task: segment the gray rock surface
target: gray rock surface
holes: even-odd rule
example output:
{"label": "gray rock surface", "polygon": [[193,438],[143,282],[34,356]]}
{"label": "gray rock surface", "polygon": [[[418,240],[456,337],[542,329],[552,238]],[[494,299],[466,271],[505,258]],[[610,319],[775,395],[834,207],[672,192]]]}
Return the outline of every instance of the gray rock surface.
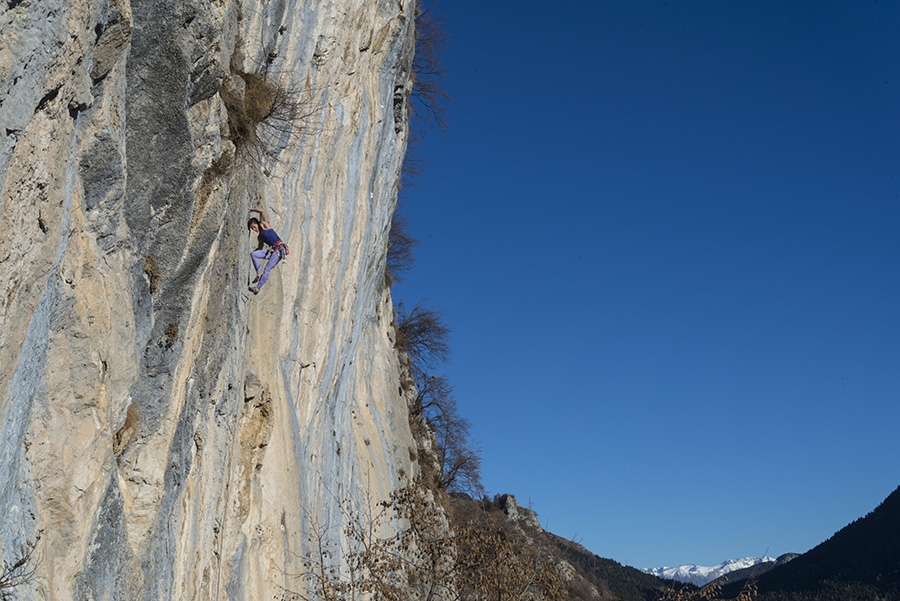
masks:
{"label": "gray rock surface", "polygon": [[[414,0],[273,0],[13,0],[0,7],[0,279],[0,545],[6,560],[37,539],[35,578],[17,592],[22,599],[272,599],[291,586],[312,528],[319,526],[340,537],[342,499],[365,508],[417,471],[393,343],[391,298],[383,278],[386,244],[406,141],[405,110],[395,111],[395,95],[405,100],[414,39]],[[223,96],[229,85],[248,81],[256,73],[281,91],[302,118],[259,126],[260,144],[235,146],[236,115]],[[256,297],[247,292],[256,240],[246,232],[247,207],[262,205],[291,252]],[[235,97],[246,103],[251,92],[239,85]]]}
{"label": "gray rock surface", "polygon": [[512,521],[525,523],[532,529],[539,531],[543,530],[537,515],[532,509],[523,507],[520,504],[514,496],[510,494],[502,494],[497,497],[496,501],[500,508],[508,517]]}

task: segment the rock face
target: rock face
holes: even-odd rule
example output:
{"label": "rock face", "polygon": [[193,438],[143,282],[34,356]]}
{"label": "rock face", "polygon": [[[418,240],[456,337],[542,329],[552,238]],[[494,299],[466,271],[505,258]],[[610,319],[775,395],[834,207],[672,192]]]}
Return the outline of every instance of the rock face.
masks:
{"label": "rock face", "polygon": [[535,530],[542,531],[543,529],[535,512],[531,509],[522,507],[514,496],[510,494],[503,494],[496,497],[496,502],[501,510],[506,514],[511,521],[518,522],[524,522],[530,528]]}
{"label": "rock face", "polygon": [[[414,39],[414,0],[273,0],[8,0],[0,9],[0,272],[0,541],[5,561],[37,539],[35,577],[16,592],[24,599],[273,599],[292,586],[313,529],[340,536],[343,500],[365,508],[417,471],[392,338],[392,305],[383,277],[387,238],[406,141],[406,104]],[[266,206],[270,222],[292,250],[256,297],[247,292],[256,239],[246,232],[247,208]],[[287,99],[291,112],[255,126],[259,140],[234,144],[242,107],[259,79]]]}

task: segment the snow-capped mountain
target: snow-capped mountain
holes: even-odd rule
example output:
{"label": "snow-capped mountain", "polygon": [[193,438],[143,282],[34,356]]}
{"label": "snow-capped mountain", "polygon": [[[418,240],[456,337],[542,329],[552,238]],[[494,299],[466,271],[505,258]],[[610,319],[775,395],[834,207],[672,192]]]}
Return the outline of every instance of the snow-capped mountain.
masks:
{"label": "snow-capped mountain", "polygon": [[773,558],[767,556],[759,558],[750,557],[741,559],[732,559],[711,567],[700,566],[691,564],[674,567],[646,568],[642,569],[643,572],[654,575],[660,578],[693,584],[697,586],[703,586],[719,577],[734,571],[751,567],[764,562],[775,562]]}

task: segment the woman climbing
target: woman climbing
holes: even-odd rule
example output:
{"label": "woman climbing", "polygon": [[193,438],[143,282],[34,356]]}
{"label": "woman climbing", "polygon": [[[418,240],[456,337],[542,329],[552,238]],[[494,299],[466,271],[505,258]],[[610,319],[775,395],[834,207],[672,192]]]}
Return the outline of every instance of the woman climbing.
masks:
{"label": "woman climbing", "polygon": [[[249,287],[250,292],[257,294],[267,280],[271,271],[281,259],[285,258],[289,252],[287,245],[281,240],[275,231],[269,225],[264,208],[249,208],[250,213],[258,213],[259,218],[251,217],[248,221],[248,229],[258,234],[258,248],[251,253],[251,259],[256,272],[256,276]],[[263,261],[266,261],[263,271],[259,272]]]}

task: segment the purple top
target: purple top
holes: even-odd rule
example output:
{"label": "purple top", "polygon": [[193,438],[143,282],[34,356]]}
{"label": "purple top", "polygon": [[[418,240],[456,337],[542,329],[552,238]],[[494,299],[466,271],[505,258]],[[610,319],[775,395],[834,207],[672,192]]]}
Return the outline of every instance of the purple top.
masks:
{"label": "purple top", "polygon": [[267,229],[263,229],[261,227],[258,236],[258,240],[271,247],[273,247],[281,240],[273,228]]}

